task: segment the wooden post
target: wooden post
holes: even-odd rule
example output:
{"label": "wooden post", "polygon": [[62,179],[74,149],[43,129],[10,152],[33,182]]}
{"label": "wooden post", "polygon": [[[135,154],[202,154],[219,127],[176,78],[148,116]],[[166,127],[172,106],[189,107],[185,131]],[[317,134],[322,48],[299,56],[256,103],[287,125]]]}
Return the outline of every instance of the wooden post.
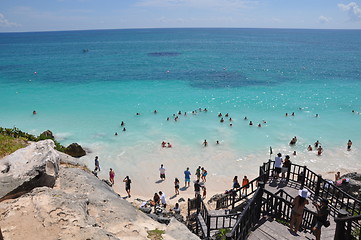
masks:
{"label": "wooden post", "polygon": [[[350,236],[345,236],[345,221],[337,221],[336,224],[336,228],[334,238],[334,240],[342,240],[349,239]],[[337,217],[340,218],[346,217],[348,214],[346,210],[342,209],[341,209],[338,211],[339,213]]]}
{"label": "wooden post", "polygon": [[318,197],[320,193],[320,189],[321,183],[323,179],[322,180],[322,175],[319,174],[318,176],[317,183],[315,191],[315,198],[313,199],[317,199],[317,197]]}
{"label": "wooden post", "polygon": [[211,224],[210,217],[211,216],[207,215],[207,220],[206,218],[207,222],[207,225],[206,223],[207,227],[207,231],[206,236],[207,234],[206,239],[208,239],[210,238],[210,226]]}
{"label": "wooden post", "polygon": [[4,240],[1,229],[1,226],[0,229],[0,240]]}
{"label": "wooden post", "polygon": [[235,205],[235,199],[236,193],[233,189],[231,193],[232,195],[232,209],[234,209]]}

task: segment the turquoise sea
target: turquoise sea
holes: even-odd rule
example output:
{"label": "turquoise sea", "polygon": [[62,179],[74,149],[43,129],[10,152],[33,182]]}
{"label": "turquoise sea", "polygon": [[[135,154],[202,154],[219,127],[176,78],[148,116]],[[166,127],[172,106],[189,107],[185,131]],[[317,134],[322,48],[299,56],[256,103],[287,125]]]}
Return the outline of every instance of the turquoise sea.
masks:
{"label": "turquoise sea", "polygon": [[[82,159],[92,167],[94,156],[99,155],[102,166],[115,168],[120,175],[129,174],[135,176],[145,169],[157,173],[160,162],[181,174],[187,165],[192,169],[199,165],[206,166],[211,174],[229,178],[234,175],[257,174],[258,166],[269,158],[269,147],[288,155],[297,150],[297,156],[292,156],[291,161],[325,172],[340,169],[361,169],[361,113],[361,79],[361,30],[300,30],[278,29],[138,29],[134,30],[111,30],[23,33],[0,33],[0,127],[14,127],[36,134],[48,129],[52,130],[59,141],[65,145],[76,141],[92,152]],[[315,152],[309,152],[305,149],[318,139],[325,151],[320,158]],[[161,149],[162,140],[172,143],[173,149]],[[228,118],[220,124],[219,112],[232,118],[232,127]],[[289,146],[289,142],[294,135],[299,139],[295,147]],[[353,142],[352,151],[346,151],[346,143],[350,138]],[[173,116],[179,111],[183,113],[176,122]],[[209,143],[208,147],[201,146],[205,138]],[[126,131],[122,132],[121,121],[125,122]],[[199,108],[207,108],[208,112],[199,112]],[[248,126],[250,119],[255,125]]]}

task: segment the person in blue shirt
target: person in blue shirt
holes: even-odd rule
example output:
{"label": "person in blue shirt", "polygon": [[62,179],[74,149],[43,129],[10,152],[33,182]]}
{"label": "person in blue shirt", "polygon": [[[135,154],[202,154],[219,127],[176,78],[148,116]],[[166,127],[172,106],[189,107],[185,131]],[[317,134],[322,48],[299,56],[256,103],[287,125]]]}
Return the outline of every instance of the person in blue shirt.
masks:
{"label": "person in blue shirt", "polygon": [[190,178],[191,172],[189,171],[189,167],[186,167],[188,168],[184,171],[185,179],[185,187],[189,187],[190,185]]}

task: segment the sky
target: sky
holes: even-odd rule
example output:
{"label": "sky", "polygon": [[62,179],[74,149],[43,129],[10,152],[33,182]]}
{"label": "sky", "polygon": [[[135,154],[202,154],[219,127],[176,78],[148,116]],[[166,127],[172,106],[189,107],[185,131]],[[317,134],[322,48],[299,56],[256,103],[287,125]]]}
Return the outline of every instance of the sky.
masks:
{"label": "sky", "polygon": [[318,29],[361,29],[361,0],[0,0],[0,32],[21,32],[44,31],[75,30],[102,29],[163,28],[262,28],[295,28]]}

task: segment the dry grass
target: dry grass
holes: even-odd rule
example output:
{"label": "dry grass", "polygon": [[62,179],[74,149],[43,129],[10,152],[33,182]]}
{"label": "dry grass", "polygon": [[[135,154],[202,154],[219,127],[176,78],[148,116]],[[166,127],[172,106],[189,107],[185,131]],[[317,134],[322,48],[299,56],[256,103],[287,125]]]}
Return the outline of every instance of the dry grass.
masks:
{"label": "dry grass", "polygon": [[28,144],[26,140],[22,138],[16,138],[0,134],[0,159],[14,152],[19,149],[27,146]]}

